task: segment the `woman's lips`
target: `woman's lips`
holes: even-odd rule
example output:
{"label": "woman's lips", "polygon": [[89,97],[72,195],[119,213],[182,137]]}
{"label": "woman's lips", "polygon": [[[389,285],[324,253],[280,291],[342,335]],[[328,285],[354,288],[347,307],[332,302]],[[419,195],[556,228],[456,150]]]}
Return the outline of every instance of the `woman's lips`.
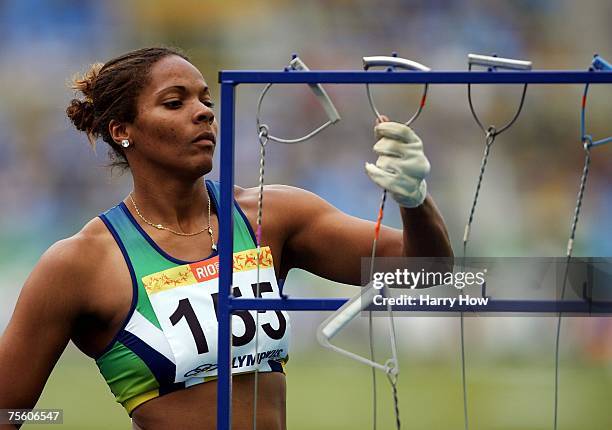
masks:
{"label": "woman's lips", "polygon": [[208,130],[197,135],[195,139],[191,142],[197,142],[206,141],[213,145],[216,144],[216,138],[214,134]]}

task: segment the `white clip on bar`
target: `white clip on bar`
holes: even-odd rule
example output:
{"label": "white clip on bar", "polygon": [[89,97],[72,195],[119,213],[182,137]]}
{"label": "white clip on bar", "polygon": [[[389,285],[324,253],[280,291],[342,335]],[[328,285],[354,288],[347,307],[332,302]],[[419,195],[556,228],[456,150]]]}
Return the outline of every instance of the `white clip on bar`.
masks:
{"label": "white clip on bar", "polygon": [[468,54],[468,61],[470,66],[475,65],[487,67],[494,67],[513,70],[532,70],[532,62],[499,57],[489,56],[474,54]]}
{"label": "white clip on bar", "polygon": [[414,61],[398,57],[380,56],[371,56],[367,57],[363,57],[363,61],[364,69],[366,70],[371,67],[397,67],[409,70],[428,71],[432,71],[429,67]]}
{"label": "white clip on bar", "polygon": [[[329,126],[338,122],[341,118],[329,96],[320,84],[308,84],[327,115],[328,121],[324,124],[301,138],[289,139],[280,138],[269,134],[267,125],[261,123],[261,108],[263,100],[270,87],[273,85],[268,83],[260,95],[257,106],[256,120],[257,128],[257,132],[260,138],[264,137],[275,142],[289,144],[303,142],[311,138]],[[290,69],[298,71],[308,71],[309,69],[299,57],[295,56],[288,65]]]}
{"label": "white clip on bar", "polygon": [[[333,103],[324,89],[321,84],[308,84],[311,89],[325,111],[331,124],[338,122],[341,118]],[[294,57],[289,64],[291,68],[297,71],[303,70],[304,71],[308,71],[310,70],[305,64],[299,57]]]}

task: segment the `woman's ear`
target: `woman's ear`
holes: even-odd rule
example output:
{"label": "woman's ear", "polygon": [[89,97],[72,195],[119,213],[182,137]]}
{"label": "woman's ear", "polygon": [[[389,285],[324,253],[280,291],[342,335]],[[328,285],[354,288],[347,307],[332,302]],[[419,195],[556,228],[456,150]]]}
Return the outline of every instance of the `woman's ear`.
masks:
{"label": "woman's ear", "polygon": [[111,137],[116,144],[121,145],[122,141],[126,140],[130,140],[129,133],[126,124],[115,120],[111,120],[108,125],[109,129],[109,133]]}

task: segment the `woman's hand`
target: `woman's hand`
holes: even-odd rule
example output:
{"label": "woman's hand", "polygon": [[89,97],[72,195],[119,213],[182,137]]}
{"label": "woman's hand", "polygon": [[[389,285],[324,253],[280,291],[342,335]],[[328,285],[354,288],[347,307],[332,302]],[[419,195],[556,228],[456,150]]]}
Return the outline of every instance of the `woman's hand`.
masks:
{"label": "woman's hand", "polygon": [[377,122],[375,129],[376,136],[378,140],[372,149],[379,155],[375,165],[370,163],[365,164],[366,172],[373,182],[390,192],[400,206],[411,208],[420,206],[425,200],[427,193],[427,187],[425,179],[430,170],[430,164],[423,151],[423,144],[419,137],[406,125],[394,122],[386,122],[387,117],[381,117]]}

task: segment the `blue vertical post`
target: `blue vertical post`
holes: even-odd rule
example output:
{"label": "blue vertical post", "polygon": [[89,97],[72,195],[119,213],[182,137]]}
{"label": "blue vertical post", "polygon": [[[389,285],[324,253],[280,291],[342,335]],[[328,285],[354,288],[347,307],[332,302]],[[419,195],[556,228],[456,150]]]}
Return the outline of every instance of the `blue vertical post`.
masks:
{"label": "blue vertical post", "polygon": [[234,126],[235,84],[231,82],[221,82],[221,132],[219,141],[221,153],[221,176],[220,180],[221,186],[219,221],[220,225],[219,240],[220,272],[219,278],[218,315],[218,339],[217,426],[217,430],[231,430],[231,370],[230,366],[231,358],[231,290],[233,270],[232,258],[233,254],[233,227],[232,214],[234,179]]}

